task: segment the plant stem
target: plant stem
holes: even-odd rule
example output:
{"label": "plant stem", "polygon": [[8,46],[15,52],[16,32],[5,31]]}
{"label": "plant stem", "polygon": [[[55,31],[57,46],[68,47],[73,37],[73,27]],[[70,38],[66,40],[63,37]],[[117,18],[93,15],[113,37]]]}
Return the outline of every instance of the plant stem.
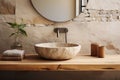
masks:
{"label": "plant stem", "polygon": [[19,35],[20,33],[18,29],[16,29],[15,40],[15,42],[19,42]]}

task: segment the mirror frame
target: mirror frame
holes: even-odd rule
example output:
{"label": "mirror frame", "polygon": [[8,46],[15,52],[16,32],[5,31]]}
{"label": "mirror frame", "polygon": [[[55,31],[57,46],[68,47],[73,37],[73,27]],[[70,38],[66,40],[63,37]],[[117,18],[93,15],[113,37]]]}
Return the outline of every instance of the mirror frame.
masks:
{"label": "mirror frame", "polygon": [[[85,9],[86,5],[87,7],[88,0],[76,0],[75,1],[75,8],[77,8],[78,8],[78,12],[76,12],[76,9],[75,10],[75,14],[74,12],[75,16],[69,19],[63,20],[62,21],[51,19],[47,17],[38,10],[35,6],[33,2],[34,1],[36,0],[30,0],[31,3],[34,9],[44,18],[50,21],[57,22],[65,22],[69,21],[73,19],[81,13],[82,13],[84,7]],[[79,1],[78,5],[79,3],[79,7],[76,6],[77,5],[77,1]],[[86,1],[87,3],[85,5],[85,3]],[[84,4],[83,1],[84,1],[85,1]]]}

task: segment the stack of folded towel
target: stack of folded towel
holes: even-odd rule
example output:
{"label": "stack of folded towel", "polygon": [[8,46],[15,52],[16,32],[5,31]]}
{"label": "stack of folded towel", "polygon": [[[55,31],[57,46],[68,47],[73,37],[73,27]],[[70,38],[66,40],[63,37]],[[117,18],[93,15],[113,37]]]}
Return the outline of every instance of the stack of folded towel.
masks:
{"label": "stack of folded towel", "polygon": [[24,55],[24,50],[12,49],[14,50],[7,50],[2,53],[2,60],[13,60],[18,61],[23,59]]}

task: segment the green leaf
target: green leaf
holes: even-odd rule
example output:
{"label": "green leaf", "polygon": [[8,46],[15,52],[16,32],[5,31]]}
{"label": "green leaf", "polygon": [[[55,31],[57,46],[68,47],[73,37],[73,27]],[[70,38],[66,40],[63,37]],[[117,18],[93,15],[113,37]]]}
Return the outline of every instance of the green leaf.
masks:
{"label": "green leaf", "polygon": [[25,30],[24,29],[26,26],[26,24],[21,24],[23,23],[19,24],[15,22],[13,23],[10,22],[7,22],[7,24],[9,24],[11,28],[12,28],[16,31],[10,35],[10,37],[14,35],[16,36],[16,35],[20,34],[26,36],[27,36],[27,34]]}
{"label": "green leaf", "polygon": [[19,24],[18,27],[20,29],[24,29],[22,28],[26,27],[26,24]]}
{"label": "green leaf", "polygon": [[26,36],[27,36],[27,34],[25,30],[23,29],[19,29],[20,33]]}
{"label": "green leaf", "polygon": [[6,24],[9,24],[11,28],[16,28],[17,27],[17,23],[6,22],[8,23]]}
{"label": "green leaf", "polygon": [[8,37],[11,37],[17,33],[13,33]]}

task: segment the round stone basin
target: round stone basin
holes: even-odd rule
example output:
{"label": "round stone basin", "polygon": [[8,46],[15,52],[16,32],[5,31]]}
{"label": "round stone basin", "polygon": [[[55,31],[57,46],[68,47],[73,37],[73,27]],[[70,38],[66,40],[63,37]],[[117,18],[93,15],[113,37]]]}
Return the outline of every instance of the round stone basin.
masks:
{"label": "round stone basin", "polygon": [[81,45],[77,44],[69,43],[41,43],[39,44],[35,44],[35,48],[36,54],[37,52],[39,56],[46,59],[61,60],[71,59],[72,58],[76,56],[79,52],[81,48]]}

